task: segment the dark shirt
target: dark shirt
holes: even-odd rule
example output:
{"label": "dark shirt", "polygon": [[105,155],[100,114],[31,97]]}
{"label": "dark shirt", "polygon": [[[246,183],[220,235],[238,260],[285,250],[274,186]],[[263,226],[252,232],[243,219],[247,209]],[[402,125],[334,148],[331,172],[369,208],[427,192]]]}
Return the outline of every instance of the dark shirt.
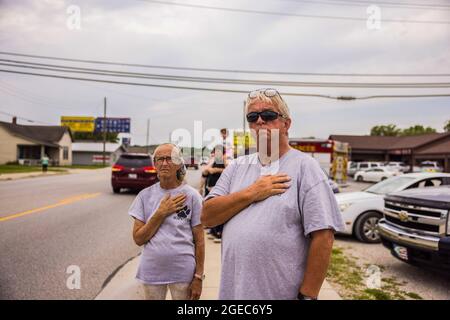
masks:
{"label": "dark shirt", "polygon": [[[215,186],[221,175],[221,173],[213,173],[215,174],[210,174],[207,176],[207,180],[206,183],[207,187],[211,188]],[[224,163],[220,164],[214,162],[212,166],[212,168],[220,168],[224,169],[225,167]]]}

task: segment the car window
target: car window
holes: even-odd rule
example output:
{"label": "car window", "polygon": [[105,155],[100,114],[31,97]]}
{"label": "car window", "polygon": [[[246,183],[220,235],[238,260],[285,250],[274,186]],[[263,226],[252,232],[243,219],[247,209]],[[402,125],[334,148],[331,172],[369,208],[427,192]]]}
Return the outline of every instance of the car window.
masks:
{"label": "car window", "polygon": [[364,163],[366,164],[360,164],[360,168],[368,168],[368,164]]}
{"label": "car window", "polygon": [[425,185],[425,187],[434,187],[442,185],[443,182],[442,179],[436,178],[432,178],[434,179],[430,179],[426,180]]}
{"label": "car window", "polygon": [[374,172],[383,172],[383,170],[381,169],[373,169]]}
{"label": "car window", "polygon": [[398,176],[396,177],[390,178],[375,184],[364,190],[364,191],[377,194],[385,194],[397,191],[404,190],[413,180],[414,182],[414,178],[405,176]]}
{"label": "car window", "polygon": [[153,166],[152,160],[149,156],[145,156],[125,155],[121,155],[119,159],[116,164],[131,168],[140,168],[148,166]]}
{"label": "car window", "polygon": [[350,166],[350,168],[356,168],[357,166],[357,164],[356,163],[352,163]]}
{"label": "car window", "polygon": [[431,187],[440,186],[443,182],[441,178],[434,178],[430,179],[426,179],[418,182],[409,187],[408,189],[417,188]]}

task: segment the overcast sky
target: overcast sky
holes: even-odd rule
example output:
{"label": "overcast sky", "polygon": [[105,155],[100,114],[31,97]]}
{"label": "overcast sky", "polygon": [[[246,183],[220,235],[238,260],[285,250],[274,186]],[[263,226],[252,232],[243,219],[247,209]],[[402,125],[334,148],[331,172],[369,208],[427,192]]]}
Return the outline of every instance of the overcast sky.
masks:
{"label": "overcast sky", "polygon": [[[450,1],[440,0],[433,1],[448,7],[431,8],[385,7],[381,6],[381,26],[380,30],[367,28],[365,21],[325,19],[235,12],[184,7],[140,1],[10,1],[0,0],[0,43],[2,51],[73,58],[168,66],[295,72],[350,73],[450,73],[450,24],[412,23],[387,22],[383,20],[450,21]],[[108,96],[108,116],[132,117],[132,144],[145,144],[147,119],[151,118],[150,143],[166,142],[171,131],[181,127],[192,131],[195,120],[203,120],[203,129],[224,127],[240,129],[243,121],[242,107],[246,94],[209,92],[107,84],[37,77],[0,72],[0,111],[46,123],[58,124],[62,115],[101,116],[103,111],[103,97]],[[290,136],[327,138],[330,134],[368,134],[373,125],[393,123],[401,127],[421,124],[442,130],[445,121],[450,119],[450,98],[421,98],[344,101],[290,96],[286,98],[293,118]],[[174,2],[275,12],[367,18],[366,4],[328,0],[317,3],[292,0],[166,0]],[[450,77],[408,78],[252,75],[236,73],[207,73],[111,66],[100,66],[64,63],[68,65],[140,72],[239,79],[312,81],[383,82],[450,82]],[[313,93],[360,96],[386,94],[450,93],[450,89],[361,89],[341,88],[277,87],[284,92]],[[250,90],[256,86],[211,84],[127,79],[136,82]],[[69,29],[66,22],[74,16],[66,10],[71,5],[79,6],[81,12],[80,29]],[[18,57],[14,59],[41,62],[45,60]],[[11,117],[0,113],[0,120],[10,121]],[[404,0],[396,0],[397,4],[409,2]],[[4,60],[13,57],[0,55]]]}

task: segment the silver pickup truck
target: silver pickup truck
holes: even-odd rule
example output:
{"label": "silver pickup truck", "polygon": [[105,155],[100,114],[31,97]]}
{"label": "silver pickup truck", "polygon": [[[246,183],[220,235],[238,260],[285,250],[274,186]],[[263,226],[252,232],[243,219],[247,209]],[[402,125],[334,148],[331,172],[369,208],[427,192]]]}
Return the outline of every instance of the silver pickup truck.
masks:
{"label": "silver pickup truck", "polygon": [[385,203],[384,210],[384,218],[379,221],[378,229],[383,245],[388,248],[395,257],[405,262],[416,265],[424,265],[442,271],[450,272],[450,186],[442,186],[408,190],[387,195],[384,199]]}

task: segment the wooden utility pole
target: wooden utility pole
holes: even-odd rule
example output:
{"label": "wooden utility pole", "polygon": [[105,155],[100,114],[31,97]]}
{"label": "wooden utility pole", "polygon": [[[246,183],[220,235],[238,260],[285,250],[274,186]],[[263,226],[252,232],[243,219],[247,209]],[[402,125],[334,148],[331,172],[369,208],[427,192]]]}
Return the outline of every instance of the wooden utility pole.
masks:
{"label": "wooden utility pole", "polygon": [[105,162],[106,152],[106,122],[107,104],[107,99],[108,98],[104,97],[104,109],[103,126],[102,130],[103,132],[103,166],[106,166],[106,160]]}
{"label": "wooden utility pole", "polygon": [[150,153],[149,150],[150,149],[149,144],[149,134],[150,122],[150,118],[148,118],[147,121],[147,128],[146,141],[146,145],[147,153]]}

